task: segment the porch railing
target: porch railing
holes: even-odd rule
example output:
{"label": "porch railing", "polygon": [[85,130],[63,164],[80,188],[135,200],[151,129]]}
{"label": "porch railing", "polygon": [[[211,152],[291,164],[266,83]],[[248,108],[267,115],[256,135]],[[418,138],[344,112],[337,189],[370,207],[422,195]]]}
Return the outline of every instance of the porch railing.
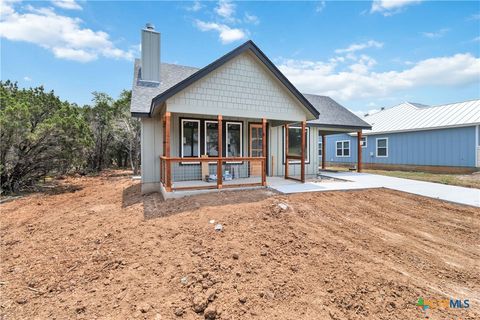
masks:
{"label": "porch railing", "polygon": [[190,190],[213,189],[259,186],[266,186],[266,157],[200,157],[190,158],[172,157],[160,156],[160,180],[166,192],[178,190]]}

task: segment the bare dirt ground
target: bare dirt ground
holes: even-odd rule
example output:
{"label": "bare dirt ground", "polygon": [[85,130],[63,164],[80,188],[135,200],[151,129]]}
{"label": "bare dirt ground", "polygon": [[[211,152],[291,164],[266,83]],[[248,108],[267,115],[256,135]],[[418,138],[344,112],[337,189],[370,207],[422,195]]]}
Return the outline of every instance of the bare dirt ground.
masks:
{"label": "bare dirt ground", "polygon": [[[470,299],[470,308],[463,310],[445,308],[431,309],[430,319],[479,319],[480,288],[480,210],[387,190],[298,194],[288,196],[259,191],[215,193],[176,201],[161,202],[158,195],[140,196],[138,182],[116,172],[93,178],[68,178],[62,182],[73,187],[56,194],[35,194],[0,205],[1,266],[0,283],[0,319],[202,319],[207,317],[222,319],[422,319],[425,313],[415,306],[418,298],[431,299]],[[215,232],[211,219],[223,224],[223,232]],[[286,211],[280,208],[279,203],[288,204]]]}

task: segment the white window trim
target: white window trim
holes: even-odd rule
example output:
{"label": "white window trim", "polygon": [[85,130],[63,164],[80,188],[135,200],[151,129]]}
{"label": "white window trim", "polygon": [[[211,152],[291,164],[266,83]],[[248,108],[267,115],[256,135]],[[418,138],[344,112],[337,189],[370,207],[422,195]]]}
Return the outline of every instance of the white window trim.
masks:
{"label": "white window trim", "polygon": [[[184,146],[183,142],[184,134],[184,122],[196,122],[198,125],[198,141],[197,146],[198,150],[197,155],[198,153],[198,157],[200,157],[200,150],[201,138],[200,131],[201,129],[200,120],[196,119],[182,119],[181,122],[181,135],[180,139],[181,149],[181,157],[184,158],[184,150],[183,146]],[[196,158],[194,157],[185,157],[188,158]],[[191,162],[190,162],[190,164],[195,164]]]}
{"label": "white window trim", "polygon": [[[310,142],[309,144],[310,138],[310,127],[306,127],[306,132],[307,138],[306,136],[305,164],[309,164],[309,160]],[[284,150],[283,155],[283,159],[284,165],[286,162],[286,154],[287,152],[285,143],[286,139],[286,131],[287,130],[283,129],[283,148]],[[302,162],[299,160],[291,160],[290,159],[289,164],[299,164]],[[289,126],[289,129],[293,128],[294,129],[301,129],[301,127],[297,126]]]}
{"label": "white window trim", "polygon": [[360,147],[363,148],[367,148],[368,138],[367,136],[362,136],[362,140],[364,137],[365,141],[365,145]]}
{"label": "white window trim", "polygon": [[[387,158],[389,151],[388,153],[389,148],[388,137],[382,137],[380,138],[376,138],[376,157],[383,158]],[[378,141],[381,140],[386,140],[386,155],[384,156],[379,156],[378,153]]]}
{"label": "white window trim", "polygon": [[[229,124],[240,125],[240,153],[239,157],[242,157],[243,155],[243,122],[227,122],[229,121],[225,122],[225,139],[224,144],[226,157],[228,158],[229,157],[228,152],[228,130]],[[241,161],[239,162],[234,162],[230,161],[226,163],[242,163]]]}
{"label": "white window trim", "polygon": [[[207,123],[213,123],[218,125],[218,121],[214,120],[205,120],[204,123],[204,145],[205,155],[207,155],[207,151],[206,153],[207,147]],[[216,163],[214,162],[208,162],[211,163]],[[218,149],[217,152],[218,153]],[[216,155],[218,156],[220,155]],[[218,132],[218,129],[217,130]]]}
{"label": "white window trim", "polygon": [[[341,158],[347,158],[351,156],[351,144],[350,140],[337,140],[339,141],[335,141],[335,156]],[[343,154],[339,156],[337,153],[338,148],[337,147],[337,143],[340,143],[338,142],[342,143],[342,149],[341,147],[342,153]],[[343,148],[344,142],[348,142],[348,148]],[[344,155],[344,150],[345,150],[348,149],[349,153],[349,155]]]}

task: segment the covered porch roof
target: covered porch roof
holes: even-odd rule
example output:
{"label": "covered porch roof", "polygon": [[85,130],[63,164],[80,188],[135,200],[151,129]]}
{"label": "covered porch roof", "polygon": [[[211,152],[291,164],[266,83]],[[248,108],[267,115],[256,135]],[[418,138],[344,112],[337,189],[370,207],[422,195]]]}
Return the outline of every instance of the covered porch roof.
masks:
{"label": "covered porch roof", "polygon": [[371,129],[371,125],[364,121],[347,109],[331,98],[327,96],[308,94],[303,94],[315,108],[319,111],[320,115],[318,119],[306,122],[308,126],[317,127],[321,135],[328,135],[342,133],[358,132],[358,131]]}

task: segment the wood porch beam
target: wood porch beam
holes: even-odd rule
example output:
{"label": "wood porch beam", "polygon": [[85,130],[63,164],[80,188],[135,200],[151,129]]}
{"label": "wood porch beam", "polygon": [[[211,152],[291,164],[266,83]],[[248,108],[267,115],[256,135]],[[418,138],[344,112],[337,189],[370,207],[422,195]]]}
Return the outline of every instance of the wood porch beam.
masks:
{"label": "wood porch beam", "polygon": [[285,137],[285,151],[284,149],[285,157],[285,171],[284,169],[285,175],[285,179],[289,178],[288,177],[288,159],[289,141],[289,125],[287,124],[284,125]]}
{"label": "wood porch beam", "polygon": [[267,121],[264,117],[262,120],[262,155],[264,158],[264,160],[262,162],[262,186],[266,186],[266,163],[267,155],[266,136],[267,132],[266,134]]}
{"label": "wood porch beam", "polygon": [[305,158],[306,138],[306,121],[304,121],[302,122],[301,131],[301,179],[302,183],[305,183]]}
{"label": "wood porch beam", "polygon": [[218,115],[217,117],[217,121],[218,125],[217,124],[218,132],[218,148],[217,146],[219,160],[217,160],[217,189],[222,189],[223,177],[222,169],[223,163],[223,159],[222,161],[223,156],[222,143],[222,115]]}
{"label": "wood porch beam", "polygon": [[322,134],[322,169],[323,171],[326,167],[326,138],[325,134]]}
{"label": "wood porch beam", "polygon": [[164,153],[167,158],[166,163],[166,184],[165,188],[166,192],[171,192],[172,190],[171,169],[171,163],[169,159],[170,155],[170,147],[171,119],[171,113],[166,111],[165,116],[165,148]]}
{"label": "wood porch beam", "polygon": [[357,171],[360,172],[362,171],[362,149],[361,142],[362,136],[362,132],[361,130],[357,132]]}

